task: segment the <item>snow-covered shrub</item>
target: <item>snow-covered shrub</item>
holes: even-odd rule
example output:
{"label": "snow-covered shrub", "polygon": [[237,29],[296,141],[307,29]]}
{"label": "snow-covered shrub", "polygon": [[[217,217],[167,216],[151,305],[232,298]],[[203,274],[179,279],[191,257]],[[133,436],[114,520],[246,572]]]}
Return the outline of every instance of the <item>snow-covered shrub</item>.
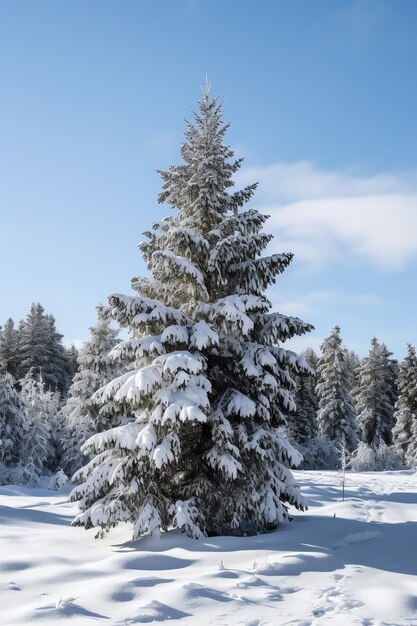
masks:
{"label": "snow-covered shrub", "polygon": [[384,441],[380,441],[379,445],[374,448],[361,441],[353,454],[350,462],[350,466],[352,470],[360,472],[369,471],[380,471],[397,470],[402,468],[403,464],[400,456],[393,446],[387,446]]}
{"label": "snow-covered shrub", "polygon": [[357,449],[354,452],[351,461],[351,469],[358,472],[365,471],[375,471],[377,463],[376,460],[376,451],[371,447],[367,444],[363,442],[359,442]]}
{"label": "snow-covered shrub", "polygon": [[48,489],[53,490],[58,490],[65,486],[69,483],[69,480],[67,476],[62,469],[60,469],[52,475],[49,482]]}
{"label": "snow-covered shrub", "polygon": [[384,471],[390,471],[399,470],[404,468],[404,463],[402,458],[394,446],[388,446],[382,441],[379,445],[377,449],[377,458],[379,467]]}

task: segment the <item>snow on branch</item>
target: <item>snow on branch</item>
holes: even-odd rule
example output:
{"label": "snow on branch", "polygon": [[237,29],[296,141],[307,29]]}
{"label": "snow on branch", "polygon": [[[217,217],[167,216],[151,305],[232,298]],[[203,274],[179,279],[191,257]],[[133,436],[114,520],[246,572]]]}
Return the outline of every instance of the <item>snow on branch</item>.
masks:
{"label": "snow on branch", "polygon": [[219,341],[219,336],[210,326],[210,325],[203,321],[200,321],[193,325],[190,338],[190,347],[195,347],[199,350],[202,350],[206,348],[211,346],[218,345]]}
{"label": "snow on branch", "polygon": [[150,336],[152,335],[139,338],[133,338],[118,344],[113,348],[109,354],[110,357],[115,360],[119,360],[141,358],[145,356],[153,356],[161,354],[164,350],[161,339],[161,336]]}
{"label": "snow on branch", "polygon": [[260,314],[257,317],[257,321],[261,326],[261,339],[270,344],[276,343],[290,339],[297,335],[302,335],[314,329],[312,325],[304,322],[300,319],[296,317],[292,317],[273,312],[274,313]]}
{"label": "snow on branch", "polygon": [[268,305],[264,298],[252,295],[231,295],[221,299],[210,305],[206,304],[200,304],[199,311],[208,316],[210,320],[222,319],[227,322],[237,325],[243,335],[247,336],[254,329],[254,322],[248,314],[268,310]]}
{"label": "snow on branch", "polygon": [[204,274],[197,268],[195,264],[185,257],[179,255],[175,255],[171,250],[157,250],[153,256],[160,262],[166,261],[170,270],[174,272],[177,276],[179,272],[194,279],[206,296],[207,294],[208,296],[205,284]]}
{"label": "snow on branch", "polygon": [[226,411],[226,415],[230,416],[233,415],[239,415],[242,417],[253,417],[256,413],[256,406],[255,402],[246,395],[238,391],[234,390],[230,393],[231,397],[227,404]]}
{"label": "snow on branch", "polygon": [[191,321],[179,310],[163,304],[159,301],[133,296],[128,296],[121,294],[114,294],[109,297],[110,314],[117,322],[124,326],[143,328],[157,321],[165,326],[171,324],[180,324],[185,325]]}

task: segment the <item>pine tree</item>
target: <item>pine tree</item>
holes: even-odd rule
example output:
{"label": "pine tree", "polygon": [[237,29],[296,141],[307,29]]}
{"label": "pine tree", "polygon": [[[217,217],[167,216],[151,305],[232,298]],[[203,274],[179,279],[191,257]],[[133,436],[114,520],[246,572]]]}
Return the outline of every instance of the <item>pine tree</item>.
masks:
{"label": "pine tree", "polygon": [[[20,450],[23,437],[23,409],[20,397],[13,385],[13,380],[10,374],[0,376],[0,464],[5,468],[10,468],[14,466],[18,463]],[[3,472],[0,479],[5,480],[5,475]]]}
{"label": "pine tree", "polygon": [[260,255],[272,238],[261,231],[267,217],[254,210],[238,211],[251,198],[256,185],[229,194],[240,160],[232,161],[233,153],[222,141],[227,128],[222,121],[221,104],[210,98],[207,88],[195,117],[195,123],[187,126],[181,153],[184,163],[161,173],[164,187],[158,201],[168,203],[177,212],[153,227],[140,247],[151,277],[132,280],[139,297],[116,294],[109,298],[111,316],[132,334],[117,350],[121,358],[134,360],[134,368],[96,393],[96,398],[118,402],[120,414],[133,413],[137,420],[93,437],[83,449],[96,457],[77,476],[83,483],[74,490],[72,497],[80,500],[81,511],[74,524],[107,529],[121,521],[134,522],[134,537],[175,526],[194,538],[204,534],[241,534],[268,530],[287,517],[287,504],[303,509],[305,505],[288,467],[301,458],[279,431],[287,414],[295,409],[293,376],[308,368],[303,359],[279,346],[281,342],[312,329],[299,319],[273,313],[264,291],[289,264],[293,254]]}
{"label": "pine tree", "polygon": [[29,315],[19,324],[19,365],[18,376],[22,379],[29,373],[38,380],[42,379],[47,388],[60,391],[63,395],[69,386],[71,372],[62,341],[62,335],[56,331],[54,316],[45,313],[42,305],[33,303]]}
{"label": "pine tree", "polygon": [[54,419],[54,414],[57,409],[54,393],[46,389],[42,381],[33,380],[30,372],[20,381],[21,389],[21,396],[24,408],[23,430],[24,434],[20,453],[21,479],[24,483],[36,484],[39,478],[51,468],[55,454],[52,435],[52,430]]}
{"label": "pine tree", "polygon": [[17,375],[18,365],[18,333],[13,321],[10,317],[5,323],[3,328],[0,331],[0,373],[3,374],[9,373],[15,379]]}
{"label": "pine tree", "polygon": [[313,348],[307,348],[301,355],[310,367],[312,372],[302,375],[298,375],[295,380],[296,384],[296,390],[295,401],[297,409],[295,414],[289,417],[288,430],[288,434],[290,439],[302,453],[304,458],[303,467],[312,467],[314,464],[314,460],[311,454],[314,440],[318,433],[317,415],[318,407],[318,399],[316,391],[316,371],[319,359]]}
{"label": "pine tree", "polygon": [[395,446],[402,454],[410,465],[415,465],[417,448],[417,359],[415,347],[408,345],[408,349],[406,357],[400,366],[398,382],[399,396],[395,409],[395,415],[396,423],[393,432]]}
{"label": "pine tree", "polygon": [[392,444],[392,429],[394,425],[394,406],[392,402],[390,393],[393,384],[391,380],[393,371],[389,358],[391,354],[384,344],[380,345],[376,338],[373,338],[368,356],[363,361],[359,372],[358,385],[354,395],[355,404],[362,441],[375,450],[382,440],[386,445]]}
{"label": "pine tree", "polygon": [[335,454],[330,463],[338,465],[336,450],[340,449],[344,440],[347,452],[352,452],[356,447],[358,442],[356,416],[350,392],[350,383],[346,365],[346,352],[343,347],[340,332],[340,328],[336,326],[329,337],[325,339],[321,347],[322,353],[317,369],[318,382],[316,388],[319,400],[319,409],[317,417],[320,433],[335,447]]}
{"label": "pine tree", "polygon": [[118,418],[114,419],[117,408],[113,401],[109,400],[99,405],[92,400],[92,394],[115,377],[120,372],[120,366],[116,364],[110,354],[111,350],[116,346],[118,339],[118,331],[112,328],[108,319],[105,319],[103,308],[98,306],[98,324],[90,329],[91,337],[84,345],[79,354],[78,360],[79,370],[75,377],[69,392],[66,404],[63,409],[63,413],[65,421],[65,430],[63,442],[63,450],[62,467],[70,477],[89,460],[81,451],[81,446],[94,434],[116,425]]}

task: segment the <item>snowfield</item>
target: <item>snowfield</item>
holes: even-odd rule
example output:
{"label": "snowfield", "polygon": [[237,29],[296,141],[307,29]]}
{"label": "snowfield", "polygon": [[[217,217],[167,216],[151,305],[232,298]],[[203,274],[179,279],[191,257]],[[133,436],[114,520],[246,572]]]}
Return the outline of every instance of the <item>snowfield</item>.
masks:
{"label": "snowfield", "polygon": [[137,624],[167,621],[184,625],[306,626],[343,625],[381,626],[398,625],[417,626],[417,475],[414,471],[347,474],[345,501],[341,501],[340,477],[336,472],[299,472],[294,473],[310,506],[307,513],[295,513],[294,521],[269,534],[245,538],[216,537],[195,541],[176,533],[130,543],[128,527],[114,529],[104,540],[94,539],[95,532],[69,526],[78,506],[67,502],[67,493],[13,486],[0,487],[0,622],[2,626],[31,623],[52,625],[63,622],[76,626],[101,622],[111,625]]}

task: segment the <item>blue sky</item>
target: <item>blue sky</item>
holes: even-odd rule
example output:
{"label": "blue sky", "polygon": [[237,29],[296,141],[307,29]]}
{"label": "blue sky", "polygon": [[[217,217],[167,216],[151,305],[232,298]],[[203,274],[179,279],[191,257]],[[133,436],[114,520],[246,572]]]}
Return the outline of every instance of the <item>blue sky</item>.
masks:
{"label": "blue sky", "polygon": [[340,324],[346,344],[364,354],[374,334],[387,343],[398,357],[404,356],[407,342],[417,343],[416,315],[417,237],[417,72],[417,3],[413,1],[227,0],[81,0],[61,1],[4,0],[0,1],[0,210],[1,228],[0,319],[24,317],[32,301],[40,301],[54,316],[67,341],[86,339],[95,318],[95,306],[114,291],[130,292],[130,278],[144,270],[137,248],[142,232],[170,210],[155,202],[161,184],[156,171],[177,162],[185,116],[189,118],[207,72],[214,92],[224,98],[225,119],[232,124],[227,138],[238,154],[247,157],[238,181],[260,180],[259,191],[252,204],[272,214],[269,227],[276,235],[272,249],[295,251],[296,259],[271,292],[272,302],[286,313],[299,315],[315,324],[316,332],[305,342],[317,346],[335,323]]}

